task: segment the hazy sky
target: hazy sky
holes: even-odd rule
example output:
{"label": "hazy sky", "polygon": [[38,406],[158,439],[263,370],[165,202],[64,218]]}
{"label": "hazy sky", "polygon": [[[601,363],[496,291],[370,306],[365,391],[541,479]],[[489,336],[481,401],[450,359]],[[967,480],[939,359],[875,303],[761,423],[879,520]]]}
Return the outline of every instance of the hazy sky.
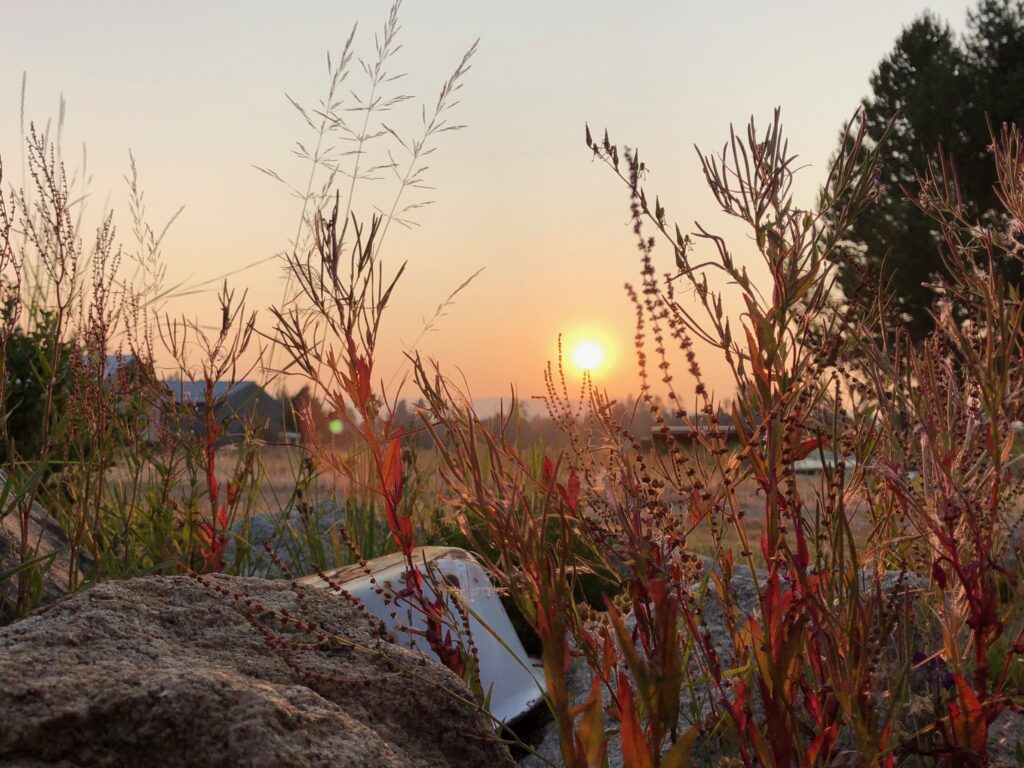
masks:
{"label": "hazy sky", "polygon": [[[778,105],[794,149],[808,166],[798,187],[803,195],[815,192],[842,125],[868,91],[868,78],[903,26],[928,7],[962,30],[967,3],[956,0],[811,0],[707,2],[483,2],[479,0],[407,1],[401,10],[401,50],[392,69],[407,74],[392,91],[417,96],[387,119],[401,131],[416,127],[421,102],[433,105],[438,89],[476,38],[481,42],[453,118],[468,128],[443,137],[428,174],[434,205],[417,212],[418,229],[389,232],[385,253],[387,264],[409,263],[384,328],[379,374],[388,378],[438,303],[478,268],[485,269],[418,346],[451,370],[461,369],[476,396],[501,395],[514,383],[527,396],[543,392],[541,373],[561,331],[570,345],[587,336],[604,343],[610,359],[596,377],[615,396],[635,388],[632,312],[621,286],[638,278],[625,190],[606,168],[592,162],[583,141],[585,123],[639,149],[653,171],[648,183],[685,231],[696,219],[727,236],[742,255],[744,233],[722,221],[702,180],[693,145],[716,150],[726,138],[730,122],[743,123],[752,114],[765,123]],[[164,244],[170,280],[215,278],[280,252],[294,233],[300,209],[284,188],[253,168],[264,165],[303,187],[309,167],[292,158],[294,143],[312,138],[283,94],[313,107],[327,87],[325,52],[339,50],[357,21],[356,54],[369,60],[389,6],[385,0],[333,2],[66,2],[5,2],[0,63],[0,147],[11,182],[20,163],[18,98],[23,70],[28,72],[27,118],[42,122],[56,115],[60,93],[68,100],[63,152],[72,168],[87,145],[92,211],[113,207],[125,237],[130,237],[125,182],[129,148],[135,153],[154,224],[186,206]],[[267,263],[232,277],[269,328],[267,307],[281,300],[284,287],[280,265]],[[368,216],[372,204],[394,194],[391,181],[357,188],[353,209]],[[213,294],[180,301],[174,311],[212,318]],[[365,94],[366,77],[355,67],[346,85]],[[712,359],[703,363],[723,395],[726,383]],[[660,257],[667,270],[671,254],[663,248]]]}

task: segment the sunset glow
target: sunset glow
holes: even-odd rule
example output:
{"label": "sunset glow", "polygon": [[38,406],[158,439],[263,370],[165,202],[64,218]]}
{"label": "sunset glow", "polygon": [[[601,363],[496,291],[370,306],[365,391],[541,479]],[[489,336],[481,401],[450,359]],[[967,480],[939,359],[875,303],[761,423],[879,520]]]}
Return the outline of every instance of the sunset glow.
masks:
{"label": "sunset glow", "polygon": [[[556,357],[555,338],[564,331],[566,372],[593,371],[614,397],[637,392],[639,385],[632,360],[633,308],[622,290],[622,282],[638,280],[627,193],[582,141],[586,123],[599,139],[607,127],[614,142],[640,148],[653,165],[648,184],[686,235],[694,221],[727,238],[744,237],[707,191],[694,144],[709,152],[753,113],[763,124],[778,104],[798,133],[802,170],[794,190],[800,205],[812,205],[836,145],[837,131],[868,92],[871,72],[898,32],[927,6],[960,33],[970,0],[875,2],[862,14],[854,2],[752,4],[731,34],[732,56],[722,57],[719,37],[688,32],[686,54],[679,53],[679,30],[725,29],[734,23],[732,5],[713,3],[647,3],[631,8],[630,28],[646,30],[643,67],[659,77],[635,78],[635,52],[622,44],[616,4],[599,4],[603,12],[580,14],[574,3],[486,3],[452,0],[441,15],[427,2],[403,5],[398,52],[386,70],[398,77],[373,98],[413,97],[371,117],[367,154],[351,153],[348,138],[332,129],[338,165],[340,204],[362,221],[378,209],[390,212],[408,157],[381,120],[408,145],[422,130],[422,116],[473,41],[482,39],[448,122],[466,129],[436,135],[421,189],[407,189],[395,210],[407,224],[386,227],[387,276],[407,261],[374,355],[384,379],[408,382],[408,345],[464,376],[475,397],[501,396],[512,384],[526,396],[543,394],[545,364]],[[300,198],[308,185],[310,162],[292,151],[297,143],[313,152],[318,138],[284,93],[314,116],[330,82],[323,68],[326,54],[336,63],[355,23],[353,71],[337,96],[361,126],[371,84],[356,61],[371,56],[390,3],[314,1],[307,16],[277,2],[142,4],[109,0],[102,15],[89,4],[22,3],[5,17],[0,148],[5,163],[4,192],[22,185],[23,132],[31,121],[41,128],[66,113],[62,135],[68,174],[81,182],[72,193],[86,202],[83,227],[87,230],[109,209],[122,235],[133,233],[127,184],[130,147],[146,194],[146,221],[159,231],[184,206],[162,242],[167,284],[195,288],[169,300],[166,310],[214,327],[221,321],[215,294],[225,277],[258,315],[259,333],[272,334],[272,316],[263,310],[288,301],[277,254],[290,252],[298,223],[314,213]],[[696,349],[708,387],[730,393],[734,384],[717,352]],[[302,388],[298,377],[262,373],[252,344],[243,365],[272,390]],[[425,335],[422,330],[437,306],[483,267]],[[372,172],[352,183],[356,162],[390,169],[389,151],[402,172]],[[744,307],[727,287],[723,307],[735,326]],[[657,274],[674,270],[671,250],[660,246],[654,255]],[[159,375],[177,375],[178,365],[156,345]],[[770,57],[773,70],[807,75],[764,80],[758,73]],[[695,76],[691,61],[717,61],[707,76]],[[587,341],[597,346],[598,360],[578,361]],[[741,239],[737,259],[754,258],[756,249]],[[815,33],[790,37],[793,17]],[[80,166],[83,146],[88,148],[88,173]]]}
{"label": "sunset glow", "polygon": [[572,354],[572,360],[575,367],[581,371],[592,371],[600,367],[604,361],[605,357],[603,349],[596,342],[590,341],[585,341],[576,345]]}
{"label": "sunset glow", "polygon": [[0,499],[0,766],[58,764],[292,764],[711,768],[971,765],[1024,768],[1024,474],[1013,465],[1024,449],[1024,0],[775,0],[771,2],[517,2],[370,0],[9,1],[0,19]]}

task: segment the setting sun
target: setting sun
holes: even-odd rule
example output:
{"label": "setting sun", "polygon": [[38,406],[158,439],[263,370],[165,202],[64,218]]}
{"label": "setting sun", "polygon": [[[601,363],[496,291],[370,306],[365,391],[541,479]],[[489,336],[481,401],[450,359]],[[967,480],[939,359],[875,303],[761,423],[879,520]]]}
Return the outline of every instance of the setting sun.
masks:
{"label": "setting sun", "polygon": [[576,345],[572,354],[572,359],[573,363],[578,369],[592,371],[601,365],[605,357],[604,352],[600,345],[592,341],[585,341]]}

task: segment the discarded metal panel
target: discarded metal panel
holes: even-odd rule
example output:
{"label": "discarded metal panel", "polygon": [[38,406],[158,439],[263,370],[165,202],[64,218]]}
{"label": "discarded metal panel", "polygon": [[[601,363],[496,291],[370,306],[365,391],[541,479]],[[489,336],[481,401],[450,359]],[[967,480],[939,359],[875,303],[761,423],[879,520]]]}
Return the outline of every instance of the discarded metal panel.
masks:
{"label": "discarded metal panel", "polygon": [[[458,589],[464,602],[471,610],[470,627],[479,655],[481,682],[485,691],[491,690],[491,715],[499,721],[511,722],[526,714],[541,702],[544,693],[543,672],[539,662],[528,656],[485,570],[471,554],[462,549],[445,547],[421,547],[413,552],[422,573],[427,574],[427,565],[452,587]],[[380,584],[387,593],[395,593],[404,588],[406,563],[400,552],[369,561],[365,569],[356,564],[326,573],[347,592],[361,600],[371,614],[382,620],[395,635],[399,643],[419,650],[432,658],[436,658],[421,635],[401,631],[401,623],[420,630],[426,627],[425,619],[409,606],[400,604],[397,610],[399,622],[392,615],[396,605],[385,603],[385,596],[378,594],[373,582]],[[319,588],[331,588],[325,580],[315,575],[300,579],[300,583]],[[427,596],[433,598],[428,579],[423,586]]]}
{"label": "discarded metal panel", "polygon": [[[799,474],[814,474],[822,472],[826,469],[833,470],[838,469],[839,461],[831,451],[812,451],[808,456],[793,463],[793,471]],[[847,471],[851,469],[857,464],[855,458],[851,456],[843,457],[843,465]]]}

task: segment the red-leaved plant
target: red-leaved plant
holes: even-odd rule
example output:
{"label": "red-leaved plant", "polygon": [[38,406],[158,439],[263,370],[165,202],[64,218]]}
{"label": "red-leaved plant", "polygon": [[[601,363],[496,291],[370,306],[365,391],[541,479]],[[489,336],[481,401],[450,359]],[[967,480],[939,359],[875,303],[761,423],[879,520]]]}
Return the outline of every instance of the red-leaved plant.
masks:
{"label": "red-leaved plant", "polygon": [[[549,700],[566,766],[602,765],[612,738],[629,766],[678,766],[719,757],[747,766],[889,765],[939,756],[957,765],[986,760],[986,726],[1017,696],[1005,688],[1010,664],[1021,652],[1019,633],[1010,642],[994,687],[987,660],[1008,619],[1018,577],[1005,560],[1020,511],[1011,457],[1019,401],[1020,295],[1002,281],[990,254],[994,242],[1014,259],[1013,242],[964,220],[948,183],[926,178],[920,203],[940,216],[947,244],[951,303],[933,340],[915,349],[892,325],[892,309],[881,297],[873,310],[837,300],[833,263],[843,257],[847,227],[878,193],[880,146],[866,147],[864,130],[855,120],[813,208],[797,207],[792,190],[794,163],[777,114],[767,130],[733,134],[719,155],[701,156],[705,179],[723,212],[749,226],[758,268],[700,225],[695,234],[709,255],[669,222],[659,198],[651,204],[643,186],[647,170],[638,153],[586,135],[587,147],[627,185],[641,263],[641,286],[626,290],[636,309],[636,344],[641,400],[653,419],[655,448],[613,416],[615,407],[584,379],[583,408],[570,400],[561,366],[548,372],[548,409],[569,435],[569,451],[536,469],[499,430],[488,429],[438,372],[418,362],[417,381],[428,402],[426,419],[444,463],[444,475],[466,535],[488,556],[488,566],[539,636]],[[697,350],[723,356],[736,386],[732,403],[717,400],[703,380]],[[1008,202],[1024,200],[1012,131],[996,150]],[[581,572],[611,574],[604,614],[577,599],[577,578]],[[934,706],[921,706],[921,670],[941,656],[953,669]],[[566,671],[580,655],[594,676],[590,694],[573,700]],[[658,279],[651,226],[673,251],[675,268]],[[693,389],[685,395],[671,372],[681,359]],[[929,604],[942,632],[914,608],[935,587]],[[798,479],[796,463],[818,460],[814,479]],[[724,630],[713,633],[707,617],[714,613]]]}

